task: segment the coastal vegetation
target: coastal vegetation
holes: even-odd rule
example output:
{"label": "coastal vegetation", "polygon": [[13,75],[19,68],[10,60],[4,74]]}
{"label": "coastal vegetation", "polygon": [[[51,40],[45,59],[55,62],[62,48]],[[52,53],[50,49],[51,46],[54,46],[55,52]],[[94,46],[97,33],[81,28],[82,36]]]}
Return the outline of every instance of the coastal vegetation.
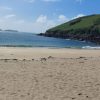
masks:
{"label": "coastal vegetation", "polygon": [[95,15],[91,15],[78,18],[72,20],[63,24],[57,26],[50,29],[49,29],[44,33],[38,34],[44,36],[59,38],[68,39],[73,39],[83,41],[88,41],[93,42],[99,44],[100,44],[100,14],[93,14]]}

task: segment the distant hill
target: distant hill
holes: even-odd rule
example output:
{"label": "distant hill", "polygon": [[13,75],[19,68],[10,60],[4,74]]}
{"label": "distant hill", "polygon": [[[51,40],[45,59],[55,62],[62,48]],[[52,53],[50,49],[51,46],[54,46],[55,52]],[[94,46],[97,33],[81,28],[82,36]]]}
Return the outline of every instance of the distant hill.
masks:
{"label": "distant hill", "polygon": [[67,39],[72,39],[89,41],[93,42],[98,43],[100,44],[100,14],[94,14],[96,15],[91,15],[78,18],[65,23],[57,26],[48,30],[43,34],[42,33],[39,35],[42,35],[50,37],[62,38]]}
{"label": "distant hill", "polygon": [[5,30],[3,31],[12,32],[19,32],[16,30],[7,29],[9,30]]}
{"label": "distant hill", "polygon": [[0,29],[0,31],[4,31],[11,32],[20,32],[17,30],[13,30],[9,29],[5,30]]}

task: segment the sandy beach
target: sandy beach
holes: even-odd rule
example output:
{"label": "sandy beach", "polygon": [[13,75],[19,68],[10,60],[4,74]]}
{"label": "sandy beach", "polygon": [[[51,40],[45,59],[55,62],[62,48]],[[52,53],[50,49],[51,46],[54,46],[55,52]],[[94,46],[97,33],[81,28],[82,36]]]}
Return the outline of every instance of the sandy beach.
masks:
{"label": "sandy beach", "polygon": [[100,50],[95,50],[75,49],[60,49],[48,48],[21,48],[1,47],[0,50],[0,100],[100,100]]}

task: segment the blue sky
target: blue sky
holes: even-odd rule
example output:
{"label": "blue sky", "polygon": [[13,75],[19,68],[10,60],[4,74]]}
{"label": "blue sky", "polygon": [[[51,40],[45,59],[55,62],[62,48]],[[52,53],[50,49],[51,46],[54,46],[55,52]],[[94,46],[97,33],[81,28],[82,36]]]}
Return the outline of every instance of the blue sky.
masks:
{"label": "blue sky", "polygon": [[54,27],[56,25],[60,24],[64,22],[66,22],[74,18],[75,18],[87,15],[94,14],[100,14],[100,0],[0,0],[0,28],[5,29],[15,29],[20,31],[33,32],[37,33],[41,32],[45,32],[48,28]]}

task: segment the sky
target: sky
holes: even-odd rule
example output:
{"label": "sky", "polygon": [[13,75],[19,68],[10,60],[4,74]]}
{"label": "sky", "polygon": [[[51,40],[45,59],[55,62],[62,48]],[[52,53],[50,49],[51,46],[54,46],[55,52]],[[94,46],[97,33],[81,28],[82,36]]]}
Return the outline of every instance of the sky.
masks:
{"label": "sky", "polygon": [[38,33],[44,32],[48,29],[60,24],[66,22],[75,18],[76,18],[88,15],[95,14],[100,14],[100,0],[0,0],[0,29],[12,29],[21,31],[25,32],[29,32]]}

